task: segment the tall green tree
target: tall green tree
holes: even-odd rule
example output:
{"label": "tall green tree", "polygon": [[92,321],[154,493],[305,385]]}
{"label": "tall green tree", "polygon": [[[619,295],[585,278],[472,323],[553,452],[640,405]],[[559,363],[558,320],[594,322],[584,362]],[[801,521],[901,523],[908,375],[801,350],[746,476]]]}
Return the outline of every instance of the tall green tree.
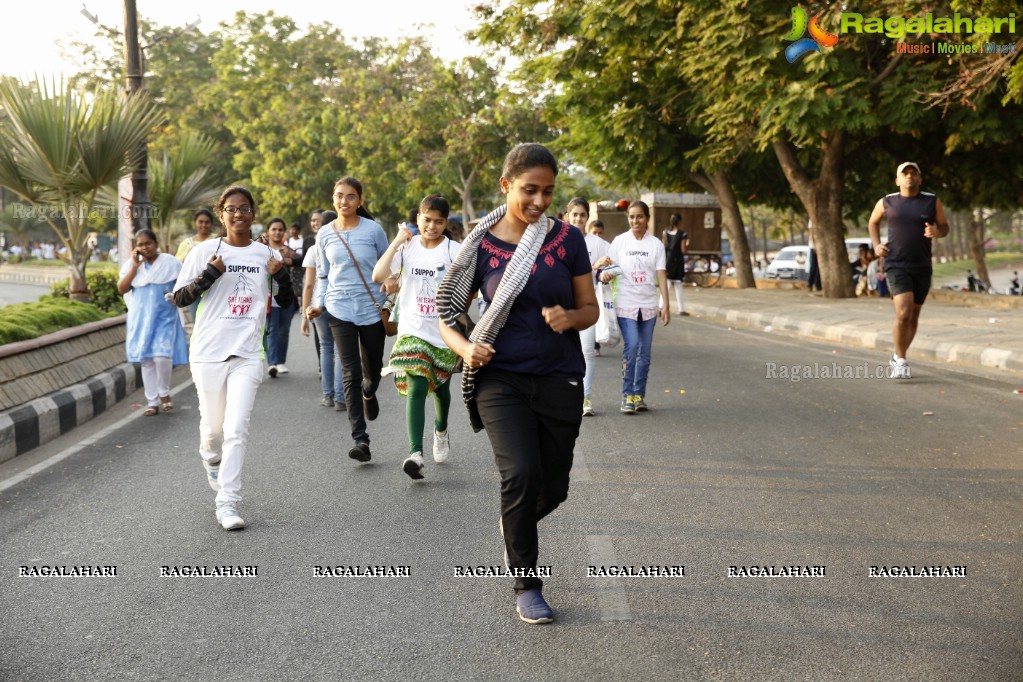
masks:
{"label": "tall green tree", "polygon": [[[447,68],[449,77],[438,94],[447,101],[443,118],[442,144],[436,169],[439,179],[456,193],[467,221],[478,215],[477,207],[486,204],[492,206],[499,202],[498,182],[504,157],[514,145],[523,142],[548,143],[556,135],[543,118],[541,104],[527,92],[514,90],[501,82],[501,64],[488,62],[473,56]],[[565,184],[563,175],[558,187]]]}
{"label": "tall green tree", "polygon": [[235,180],[244,181],[256,193],[263,216],[278,214],[292,218],[329,203],[333,182],[348,170],[348,151],[343,147],[344,125],[336,100],[338,90],[347,91],[366,66],[359,52],[345,43],[338,29],[325,25],[315,26],[301,34],[292,19],[274,14],[247,14],[239,11],[232,22],[221,29],[222,48],[212,58],[216,76],[206,95],[218,104],[225,128],[232,134],[231,151]]}
{"label": "tall green tree", "polygon": [[634,185],[670,191],[701,189],[718,197],[737,265],[739,286],[754,286],[748,242],[738,202],[759,195],[763,200],[786,183],[765,161],[765,155],[749,153],[752,132],[749,125],[737,127],[727,145],[720,145],[713,155],[705,153],[705,125],[700,120],[701,113],[714,104],[714,93],[694,88],[683,72],[691,47],[677,33],[678,4],[661,0],[630,0],[623,5],[592,0],[552,5],[534,0],[523,0],[494,7],[482,6],[478,11],[483,21],[476,35],[489,44],[509,49],[522,63],[517,76],[521,86],[547,93],[542,110],[547,122],[560,133],[555,144],[609,185]]}
{"label": "tall green tree", "polygon": [[[199,28],[188,31],[143,19],[139,21],[140,42],[143,46],[144,88],[165,116],[149,140],[154,150],[179,148],[190,135],[201,134],[215,141],[222,150],[229,150],[234,138],[225,126],[221,105],[213,95],[210,85],[215,82],[216,74],[211,58],[223,47],[220,32],[215,29],[205,33]],[[73,42],[71,48],[81,68],[72,78],[74,82],[89,88],[120,89],[125,81],[124,73],[123,36],[117,29],[98,25],[92,42]],[[206,163],[211,184],[223,187],[235,177],[231,154],[223,153],[212,158]]]}
{"label": "tall green tree", "polygon": [[[1023,50],[1023,30],[1018,29],[1013,33],[1008,32],[971,34],[971,42],[980,49],[979,54],[971,55],[969,60],[956,60],[955,68],[942,83],[928,94],[928,102],[945,108],[956,105],[973,106],[976,99],[997,90],[1001,102],[1023,104],[1023,59],[1019,58]],[[953,9],[969,17],[1008,17],[1013,14],[1018,24],[1023,24],[1019,3],[1013,0],[952,0],[951,5]],[[1002,52],[988,52],[982,48],[985,43],[1012,46],[1009,50]]]}
{"label": "tall green tree", "polygon": [[[756,149],[771,149],[815,228],[825,295],[835,297],[852,295],[849,261],[843,243],[843,218],[848,215],[845,197],[852,183],[870,182],[861,166],[856,176],[847,174],[859,157],[871,157],[879,147],[886,158],[878,174],[889,177],[897,161],[919,156],[922,149],[944,146],[943,136],[927,138],[920,134],[940,124],[940,112],[927,108],[918,93],[927,92],[944,77],[945,60],[910,60],[897,49],[899,42],[921,42],[921,35],[908,35],[898,41],[878,34],[842,33],[837,45],[789,64],[782,53],[796,35],[790,9],[765,0],[718,2],[699,0],[685,4],[679,15],[678,32],[692,47],[684,72],[697,86],[715,94],[717,104],[703,114],[710,151],[725,145],[741,127],[752,127]],[[806,11],[827,31],[837,32],[842,7],[836,3],[811,3]],[[883,0],[870,7],[870,16],[904,16],[923,13],[923,6]],[[940,15],[946,5],[940,4],[926,8]],[[897,138],[910,143],[900,147],[888,144]]]}
{"label": "tall green tree", "polygon": [[154,209],[154,224],[159,228],[160,246],[166,252],[170,252],[175,241],[176,226],[187,223],[187,218],[196,208],[209,205],[217,198],[222,188],[221,184],[213,175],[211,163],[219,156],[218,145],[211,139],[199,133],[189,132],[174,151],[163,153],[159,160],[150,164],[150,192]]}
{"label": "tall green tree", "polygon": [[[23,82],[8,80],[0,83],[0,103],[5,115],[0,124],[0,183],[39,210],[67,248],[63,257],[70,271],[69,295],[73,298],[88,299],[84,270],[92,249],[88,245],[88,220],[98,193],[103,187],[114,184],[130,167],[128,153],[138,147],[161,119],[149,98],[108,91],[82,92],[69,83]],[[53,217],[53,208],[59,209],[66,223],[61,226]]]}
{"label": "tall green tree", "polygon": [[[160,151],[149,162],[149,191],[153,207],[153,227],[157,233],[161,251],[172,253],[181,228],[190,227],[187,219],[197,208],[209,206],[218,196],[223,184],[213,176],[211,163],[220,153],[217,144],[211,139],[199,133],[189,133],[176,149]],[[109,187],[101,190],[97,198],[97,203],[112,211],[118,207],[118,196],[115,188]]]}

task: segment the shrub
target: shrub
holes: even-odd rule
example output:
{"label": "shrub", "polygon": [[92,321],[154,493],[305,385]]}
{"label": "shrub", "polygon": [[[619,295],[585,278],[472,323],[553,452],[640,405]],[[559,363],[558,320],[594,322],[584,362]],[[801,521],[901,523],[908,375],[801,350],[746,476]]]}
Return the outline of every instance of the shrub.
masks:
{"label": "shrub", "polygon": [[[118,274],[117,270],[91,270],[86,273],[86,283],[90,293],[93,305],[102,311],[111,315],[121,314],[127,311],[122,296],[117,290]],[[67,300],[69,291],[69,280],[63,280],[52,285],[48,298]]]}
{"label": "shrub", "polygon": [[93,305],[67,300],[44,298],[38,303],[22,303],[0,308],[0,345],[31,339],[67,328],[77,326],[102,319],[111,315],[103,312]]}

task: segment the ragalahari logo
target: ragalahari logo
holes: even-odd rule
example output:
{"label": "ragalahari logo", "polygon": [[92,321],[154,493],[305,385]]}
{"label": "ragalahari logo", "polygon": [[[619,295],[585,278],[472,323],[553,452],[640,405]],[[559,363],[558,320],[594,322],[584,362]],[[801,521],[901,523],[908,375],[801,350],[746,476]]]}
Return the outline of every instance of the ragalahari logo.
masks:
{"label": "ragalahari logo", "polygon": [[[785,55],[788,62],[792,64],[812,52],[821,52],[821,47],[831,48],[837,44],[839,37],[821,28],[819,24],[820,13],[816,15],[807,23],[807,12],[802,7],[795,7],[791,9],[792,21],[791,31],[785,40],[795,41],[785,49]],[[802,37],[808,31],[810,37]]]}

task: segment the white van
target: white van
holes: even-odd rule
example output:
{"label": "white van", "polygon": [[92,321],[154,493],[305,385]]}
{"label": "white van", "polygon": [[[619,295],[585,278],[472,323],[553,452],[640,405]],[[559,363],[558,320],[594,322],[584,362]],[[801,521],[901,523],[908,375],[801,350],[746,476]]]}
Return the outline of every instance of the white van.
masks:
{"label": "white van", "polygon": [[782,248],[766,268],[767,279],[786,279],[807,280],[809,276],[810,264],[810,248],[806,246],[790,246]]}

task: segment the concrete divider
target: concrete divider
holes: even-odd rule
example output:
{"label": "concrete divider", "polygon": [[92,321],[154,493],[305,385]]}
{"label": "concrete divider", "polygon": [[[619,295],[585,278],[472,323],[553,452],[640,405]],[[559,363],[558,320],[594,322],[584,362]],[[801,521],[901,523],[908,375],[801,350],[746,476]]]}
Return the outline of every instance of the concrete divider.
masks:
{"label": "concrete divider", "polygon": [[141,386],[141,368],[125,362],[125,314],[21,342],[0,346],[0,411],[0,446],[0,462],[10,459],[59,436],[104,411]]}

